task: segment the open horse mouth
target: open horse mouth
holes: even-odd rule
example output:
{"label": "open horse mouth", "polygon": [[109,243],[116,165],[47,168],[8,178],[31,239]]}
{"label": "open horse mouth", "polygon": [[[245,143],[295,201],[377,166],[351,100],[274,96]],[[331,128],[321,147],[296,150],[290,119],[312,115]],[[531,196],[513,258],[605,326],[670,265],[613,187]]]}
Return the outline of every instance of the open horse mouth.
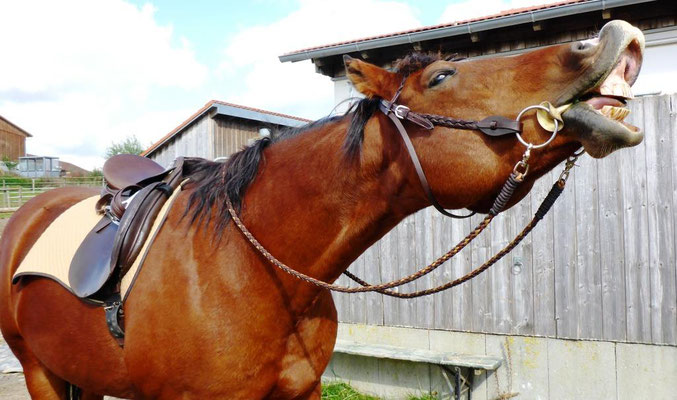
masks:
{"label": "open horse mouth", "polygon": [[591,156],[601,158],[619,148],[637,145],[643,140],[643,132],[638,128],[623,121],[630,114],[630,110],[626,108],[628,100],[633,98],[631,87],[636,80],[641,67],[644,47],[644,37],[640,30],[623,21],[612,21],[604,26],[598,38],[576,43],[572,50],[590,54],[590,70],[582,81],[577,84],[587,88],[562,103],[574,103],[572,107],[563,114],[565,125],[577,132],[584,147]]}

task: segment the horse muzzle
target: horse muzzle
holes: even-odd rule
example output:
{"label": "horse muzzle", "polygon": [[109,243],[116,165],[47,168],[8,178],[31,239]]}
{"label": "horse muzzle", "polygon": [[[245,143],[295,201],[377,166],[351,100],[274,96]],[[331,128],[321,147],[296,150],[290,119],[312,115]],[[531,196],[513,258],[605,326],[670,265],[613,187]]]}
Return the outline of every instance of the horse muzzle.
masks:
{"label": "horse muzzle", "polygon": [[601,158],[620,148],[638,145],[643,139],[643,132],[638,128],[623,121],[631,112],[626,108],[627,102],[633,98],[631,87],[637,79],[642,63],[645,40],[640,30],[623,21],[611,21],[603,27],[598,38],[579,42],[572,44],[571,52],[580,58],[581,65],[588,65],[588,69],[575,85],[574,95],[563,95],[558,104],[573,103],[563,115],[564,122],[569,132],[576,134],[588,153],[594,157]]}

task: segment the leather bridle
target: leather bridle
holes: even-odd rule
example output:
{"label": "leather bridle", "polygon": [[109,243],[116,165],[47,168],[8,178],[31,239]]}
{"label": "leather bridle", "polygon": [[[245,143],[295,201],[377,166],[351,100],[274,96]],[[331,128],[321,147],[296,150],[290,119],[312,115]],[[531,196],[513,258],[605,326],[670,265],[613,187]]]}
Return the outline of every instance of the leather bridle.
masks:
{"label": "leather bridle", "polygon": [[404,126],[401,121],[407,121],[427,130],[432,130],[435,125],[464,130],[477,130],[489,136],[500,136],[515,134],[521,143],[527,147],[527,151],[533,148],[543,147],[551,142],[559,129],[559,121],[553,117],[555,128],[552,135],[548,141],[539,145],[528,144],[521,136],[522,128],[521,118],[526,111],[537,108],[550,112],[549,108],[542,105],[528,107],[521,111],[515,120],[500,116],[490,116],[480,121],[466,120],[432,114],[418,113],[411,111],[409,107],[397,103],[406,81],[406,76],[402,81],[391,101],[380,99],[379,110],[389,117],[397,129],[413,164],[424,193],[434,208],[442,214],[448,217],[461,219],[470,217],[476,213],[473,211],[465,215],[456,215],[443,208],[436,199],[426,177],[412,142]]}
{"label": "leather bridle", "polygon": [[[364,281],[347,271],[342,272],[348,277],[358,283],[361,287],[347,287],[328,283],[297,271],[275,258],[248,230],[240,219],[227,194],[225,200],[228,211],[235,225],[255,249],[272,264],[296,278],[328,290],[347,293],[367,292],[371,291],[398,298],[413,298],[436,293],[461,284],[480,274],[498,261],[518,245],[546,214],[563,191],[571,169],[583,151],[575,153],[567,159],[564,170],[540,205],[531,221],[524,228],[510,243],[479,267],[461,277],[433,288],[407,293],[402,293],[390,290],[415,280],[431,272],[458,253],[487,227],[493,218],[505,208],[516,189],[523,181],[529,170],[528,161],[532,150],[546,146],[554,139],[560,127],[558,119],[549,103],[543,103],[527,107],[520,112],[515,120],[499,116],[488,117],[480,121],[469,121],[448,117],[413,112],[407,107],[396,103],[404,85],[404,79],[391,101],[381,100],[379,108],[392,120],[401,136],[411,158],[424,191],[435,208],[443,214],[455,218],[465,218],[471,215],[457,216],[446,211],[436,200],[428,183],[412,143],[401,121],[406,120],[430,131],[436,125],[459,129],[478,130],[490,136],[500,136],[514,133],[526,149],[520,161],[516,163],[511,173],[484,219],[463,239],[446,253],[425,267],[410,275],[390,282],[374,285]],[[554,127],[551,137],[545,142],[537,145],[525,141],[521,135],[522,130],[521,119],[526,112],[534,109],[543,110],[552,120]]]}

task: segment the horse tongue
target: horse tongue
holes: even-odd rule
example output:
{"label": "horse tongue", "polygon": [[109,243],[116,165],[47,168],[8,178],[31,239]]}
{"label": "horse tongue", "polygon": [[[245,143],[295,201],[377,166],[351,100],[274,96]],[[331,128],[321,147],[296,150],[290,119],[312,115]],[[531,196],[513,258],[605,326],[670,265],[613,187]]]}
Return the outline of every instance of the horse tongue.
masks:
{"label": "horse tongue", "polygon": [[619,107],[623,107],[624,104],[619,100],[612,97],[599,96],[588,99],[584,102],[598,110],[605,106]]}

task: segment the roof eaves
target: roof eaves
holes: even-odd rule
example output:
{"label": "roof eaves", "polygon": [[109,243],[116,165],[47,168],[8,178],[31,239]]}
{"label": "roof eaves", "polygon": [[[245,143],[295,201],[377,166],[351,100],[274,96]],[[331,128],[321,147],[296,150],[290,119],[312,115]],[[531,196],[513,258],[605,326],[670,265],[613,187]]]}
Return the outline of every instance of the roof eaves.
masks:
{"label": "roof eaves", "polygon": [[272,124],[296,127],[298,127],[306,124],[311,121],[304,119],[283,114],[269,112],[248,107],[245,107],[222,102],[215,102],[214,104],[216,108],[217,115],[222,115],[240,118]]}
{"label": "roof eaves", "polygon": [[622,6],[655,1],[655,0],[582,0],[577,2],[554,4],[546,8],[527,9],[519,12],[505,15],[499,15],[477,20],[448,25],[421,28],[405,32],[332,45],[318,47],[285,54],[278,57],[281,62],[293,62],[339,55],[354,52],[405,44],[490,30],[527,23],[601,10]]}
{"label": "roof eaves", "polygon": [[19,131],[27,137],[33,137],[33,135],[32,135],[23,129],[5,118],[1,116],[0,115],[0,119],[4,121]]}
{"label": "roof eaves", "polygon": [[310,120],[293,116],[254,108],[216,100],[211,100],[204,106],[157,142],[141,153],[141,156],[147,156],[151,154],[186,128],[199,119],[205,114],[215,110],[215,116],[220,115],[246,119],[271,124],[295,127],[302,126],[312,121]]}
{"label": "roof eaves", "polygon": [[195,113],[192,115],[163,137],[157,142],[153,144],[139,155],[143,156],[147,156],[151,154],[159,148],[165,143],[171,139],[182,130],[190,125],[198,119],[202,117],[202,115],[210,110],[213,106],[215,102],[213,99]]}

